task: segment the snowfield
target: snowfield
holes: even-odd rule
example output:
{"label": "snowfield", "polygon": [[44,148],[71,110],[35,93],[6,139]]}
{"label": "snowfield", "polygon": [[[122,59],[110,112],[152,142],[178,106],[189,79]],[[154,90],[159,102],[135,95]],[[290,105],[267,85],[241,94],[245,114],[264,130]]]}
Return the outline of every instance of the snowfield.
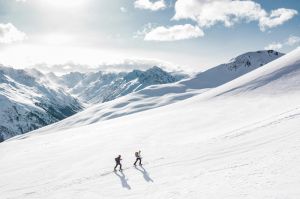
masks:
{"label": "snowfield", "polygon": [[[180,199],[184,198],[195,199],[203,198],[216,199],[253,199],[300,199],[300,95],[300,47],[294,51],[272,62],[223,85],[216,87],[185,100],[165,106],[103,121],[92,122],[82,126],[70,126],[67,118],[65,125],[51,131],[51,126],[26,134],[15,137],[0,144],[0,188],[1,198],[8,199],[28,198],[59,199],[67,198],[78,199],[120,198],[137,199],[143,198]],[[72,117],[73,122],[83,122],[87,119],[86,115],[93,117],[93,107]],[[118,154],[122,154],[124,172],[113,173],[114,159]],[[134,152],[141,149],[145,166],[133,168]]]}

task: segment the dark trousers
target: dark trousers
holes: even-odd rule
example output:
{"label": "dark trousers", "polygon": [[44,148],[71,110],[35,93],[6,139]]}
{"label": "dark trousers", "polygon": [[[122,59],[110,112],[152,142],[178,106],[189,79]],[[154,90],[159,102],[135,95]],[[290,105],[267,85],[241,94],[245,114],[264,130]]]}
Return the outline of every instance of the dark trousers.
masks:
{"label": "dark trousers", "polygon": [[116,162],[116,166],[114,168],[115,171],[118,165],[120,168],[120,170],[122,170],[122,166],[120,162]]}
{"label": "dark trousers", "polygon": [[135,166],[138,161],[139,161],[140,166],[141,164],[141,158],[137,158],[134,164]]}

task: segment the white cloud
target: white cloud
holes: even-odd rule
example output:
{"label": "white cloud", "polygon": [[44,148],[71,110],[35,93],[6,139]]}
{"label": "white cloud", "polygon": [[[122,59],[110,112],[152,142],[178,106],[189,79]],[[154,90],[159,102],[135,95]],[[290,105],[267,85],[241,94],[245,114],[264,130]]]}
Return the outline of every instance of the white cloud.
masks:
{"label": "white cloud", "polygon": [[149,41],[171,41],[182,40],[187,39],[200,37],[205,36],[203,32],[198,26],[194,26],[189,24],[184,24],[186,25],[177,25],[170,27],[166,27],[160,26],[151,30],[150,32],[146,33],[144,40]]}
{"label": "white cloud", "polygon": [[165,9],[167,7],[164,0],[158,0],[154,2],[153,2],[149,0],[135,0],[134,4],[135,8],[147,10],[150,10],[155,11]]}
{"label": "white cloud", "polygon": [[292,46],[300,43],[300,37],[296,36],[290,36],[287,41],[286,44],[287,45]]}
{"label": "white cloud", "polygon": [[196,21],[200,27],[210,27],[218,23],[222,23],[228,27],[242,21],[250,22],[251,21],[257,21],[261,30],[263,31],[268,28],[272,28],[282,24],[287,21],[294,17],[298,12],[292,9],[278,8],[280,9],[273,10],[269,13],[262,8],[260,4],[250,0],[243,0],[245,1],[237,0],[177,0],[175,7],[175,14],[173,18],[175,20],[186,19],[190,19]]}
{"label": "white cloud", "polygon": [[267,28],[272,28],[282,24],[291,19],[296,15],[299,13],[295,10],[290,9],[280,8],[281,9],[273,10],[272,10],[270,14],[259,19],[259,25],[262,31],[263,29],[263,31]]}
{"label": "white cloud", "polygon": [[278,50],[286,46],[292,46],[296,45],[300,43],[300,37],[296,36],[291,36],[284,42],[274,42],[265,47],[266,50]]}
{"label": "white cloud", "polygon": [[13,24],[9,23],[5,24],[0,24],[0,43],[9,44],[15,42],[22,41],[26,39],[26,34],[18,30]]}
{"label": "white cloud", "polygon": [[147,25],[146,23],[142,29],[137,31],[135,35],[132,37],[137,38],[144,38],[144,36],[154,28],[154,25],[151,23],[147,23]]}
{"label": "white cloud", "polygon": [[167,71],[178,71],[182,69],[180,67],[170,63],[163,61],[159,60],[147,59],[125,59],[114,63],[112,62],[102,63],[97,65],[79,64],[71,62],[69,62],[61,64],[53,64],[39,63],[29,67],[31,68],[35,68],[44,72],[53,72],[59,74],[63,74],[71,72],[96,72],[100,71],[107,72],[128,72],[136,69],[139,70],[146,70],[154,66],[158,66]]}
{"label": "white cloud", "polygon": [[269,45],[265,47],[265,50],[278,50],[282,48],[284,46],[280,43],[273,43],[269,44]]}

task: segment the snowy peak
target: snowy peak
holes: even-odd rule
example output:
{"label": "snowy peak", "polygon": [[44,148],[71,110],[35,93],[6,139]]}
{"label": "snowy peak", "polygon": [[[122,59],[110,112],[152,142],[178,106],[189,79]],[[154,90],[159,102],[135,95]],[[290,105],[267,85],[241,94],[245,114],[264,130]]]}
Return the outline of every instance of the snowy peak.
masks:
{"label": "snowy peak", "polygon": [[63,82],[61,82],[69,88],[72,88],[73,87],[85,78],[86,76],[85,74],[78,72],[72,72],[68,74],[62,76],[62,78],[61,78]]}
{"label": "snowy peak", "polygon": [[224,94],[229,95],[233,93],[236,94],[244,94],[242,95],[250,94],[252,95],[257,94],[262,95],[260,94],[284,95],[289,92],[295,93],[299,92],[300,88],[300,47],[288,54],[283,56],[278,59],[263,66],[258,69],[224,85],[214,91],[214,93],[220,92],[216,95],[222,95]]}
{"label": "snowy peak", "polygon": [[170,74],[160,68],[156,66],[153,66],[153,67],[145,71],[135,70],[127,74],[124,78],[125,80],[130,81],[136,79],[142,84],[152,85],[153,84],[162,84],[171,83],[176,81],[176,78],[174,77]]}
{"label": "snowy peak", "polygon": [[143,74],[139,77],[139,81],[142,82],[148,82],[148,84],[160,84],[171,83],[176,81],[176,78],[171,75],[160,68],[155,66],[142,73]]}
{"label": "snowy peak", "polygon": [[271,50],[267,51],[249,52],[241,55],[233,59],[228,63],[222,64],[207,70],[198,74],[194,77],[189,80],[182,82],[189,87],[195,89],[214,88],[221,85],[231,81],[252,71],[260,67],[281,57],[284,54]]}
{"label": "snowy peak", "polygon": [[247,67],[257,68],[266,64],[284,55],[284,54],[278,52],[273,50],[266,50],[264,51],[248,52],[230,60],[230,62],[226,64],[229,70],[237,70],[241,67],[244,67],[249,68]]}
{"label": "snowy peak", "polygon": [[35,81],[35,79],[34,77],[29,75],[25,70],[19,70],[7,67],[1,66],[0,69],[0,75],[1,73],[3,77],[2,78],[3,80],[7,80],[7,83],[11,79],[18,83],[23,84],[27,86],[31,86]]}
{"label": "snowy peak", "polygon": [[176,77],[156,66],[155,66],[145,71],[137,70],[127,73],[106,73],[101,71],[97,72],[93,72],[85,74],[79,73],[72,73],[62,76],[62,80],[60,82],[68,88],[70,93],[76,96],[83,102],[88,104],[92,104],[105,102],[113,100],[117,98],[142,89],[148,86],[153,85],[171,83],[180,80],[183,76]]}

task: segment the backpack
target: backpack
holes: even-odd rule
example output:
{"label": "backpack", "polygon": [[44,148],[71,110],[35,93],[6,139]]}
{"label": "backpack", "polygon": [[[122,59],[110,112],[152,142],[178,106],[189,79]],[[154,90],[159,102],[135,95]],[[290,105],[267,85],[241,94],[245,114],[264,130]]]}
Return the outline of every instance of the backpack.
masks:
{"label": "backpack", "polygon": [[135,152],[135,156],[138,158],[139,157],[139,153],[137,152]]}

